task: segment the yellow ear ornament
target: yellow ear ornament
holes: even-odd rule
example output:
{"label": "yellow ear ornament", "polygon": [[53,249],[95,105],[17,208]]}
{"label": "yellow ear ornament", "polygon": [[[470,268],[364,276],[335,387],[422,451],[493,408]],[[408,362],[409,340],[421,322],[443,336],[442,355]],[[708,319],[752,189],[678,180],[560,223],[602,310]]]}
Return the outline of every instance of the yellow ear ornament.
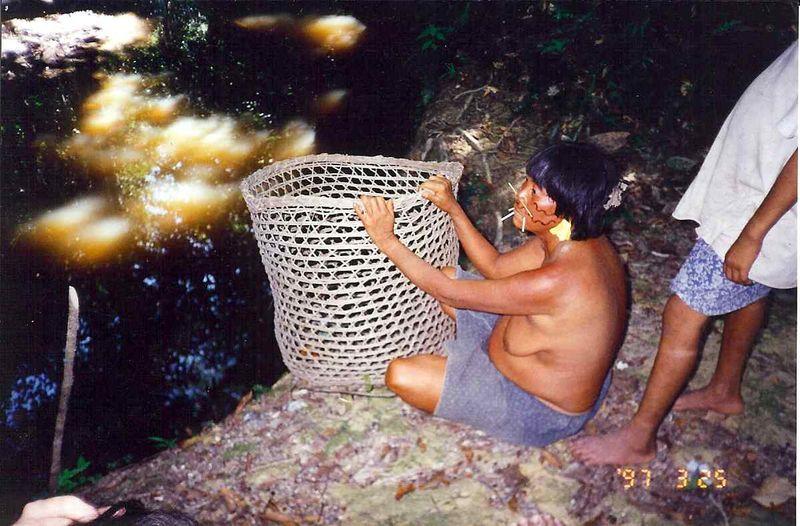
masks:
{"label": "yellow ear ornament", "polygon": [[561,222],[548,231],[552,234],[560,241],[565,241],[571,239],[571,232],[572,228],[571,224],[568,220],[564,219]]}

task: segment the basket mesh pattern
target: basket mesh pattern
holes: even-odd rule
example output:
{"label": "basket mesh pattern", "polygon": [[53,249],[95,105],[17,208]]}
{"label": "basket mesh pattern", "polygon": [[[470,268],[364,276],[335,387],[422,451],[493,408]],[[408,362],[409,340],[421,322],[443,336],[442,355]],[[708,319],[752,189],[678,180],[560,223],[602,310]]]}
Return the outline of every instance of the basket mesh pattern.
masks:
{"label": "basket mesh pattern", "polygon": [[361,194],[378,195],[394,199],[396,236],[411,250],[436,267],[453,266],[457,263],[458,241],[450,218],[417,193],[418,185],[435,173],[449,178],[455,190],[463,169],[459,163],[433,163],[381,157],[364,157],[326,154],[279,161],[250,175],[240,186],[251,215],[255,234],[274,297],[276,335],[284,363],[296,378],[308,386],[360,389],[382,384],[386,368],[391,359],[417,354],[442,354],[444,341],[454,336],[454,322],[440,310],[435,299],[414,286],[372,243],[352,207]]}

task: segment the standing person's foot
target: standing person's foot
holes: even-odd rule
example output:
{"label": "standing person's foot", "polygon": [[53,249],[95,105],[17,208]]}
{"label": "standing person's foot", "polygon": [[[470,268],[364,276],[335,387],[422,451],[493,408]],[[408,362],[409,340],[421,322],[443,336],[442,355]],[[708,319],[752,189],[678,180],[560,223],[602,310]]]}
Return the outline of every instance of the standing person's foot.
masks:
{"label": "standing person's foot", "polygon": [[737,415],[743,413],[744,409],[744,404],[740,394],[721,394],[712,390],[712,388],[708,387],[688,392],[680,396],[676,401],[673,408],[675,411],[698,410],[708,410],[727,415]]}
{"label": "standing person's foot", "polygon": [[655,439],[648,431],[639,429],[629,424],[619,429],[602,435],[585,437],[577,440],[569,446],[572,453],[577,459],[586,464],[607,464],[618,465],[647,463],[655,458],[656,452],[656,444]]}

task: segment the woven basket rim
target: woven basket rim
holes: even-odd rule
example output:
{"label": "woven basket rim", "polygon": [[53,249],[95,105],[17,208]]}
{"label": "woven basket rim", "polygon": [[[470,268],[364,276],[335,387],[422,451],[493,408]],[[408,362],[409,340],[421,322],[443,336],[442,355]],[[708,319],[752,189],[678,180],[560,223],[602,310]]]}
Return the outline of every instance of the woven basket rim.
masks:
{"label": "woven basket rim", "polygon": [[[255,171],[240,183],[240,189],[249,209],[262,211],[269,208],[302,207],[317,207],[341,210],[352,210],[354,199],[348,198],[335,198],[311,196],[294,196],[268,197],[258,196],[253,193],[253,187],[274,175],[306,164],[331,163],[373,165],[377,167],[397,166],[403,168],[438,172],[448,178],[454,186],[461,178],[464,168],[462,164],[457,162],[443,162],[423,161],[381,156],[362,156],[324,153],[291,158],[279,161]],[[410,193],[394,200],[396,212],[423,200],[418,193]]]}

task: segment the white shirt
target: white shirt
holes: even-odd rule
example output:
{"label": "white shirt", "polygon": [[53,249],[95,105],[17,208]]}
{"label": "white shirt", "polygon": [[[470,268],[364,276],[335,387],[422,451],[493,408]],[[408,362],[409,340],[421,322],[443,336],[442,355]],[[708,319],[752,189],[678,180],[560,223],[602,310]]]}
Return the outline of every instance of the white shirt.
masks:
{"label": "white shirt", "polygon": [[[796,41],[750,84],[725,121],[696,177],[678,204],[673,214],[674,218],[692,220],[698,223],[697,233],[722,259],[772,187],[783,167],[797,148],[797,115],[798,45]],[[796,245],[797,241],[797,205],[779,219],[765,237],[761,250],[749,273],[749,279],[774,288],[791,288],[797,285]]]}

